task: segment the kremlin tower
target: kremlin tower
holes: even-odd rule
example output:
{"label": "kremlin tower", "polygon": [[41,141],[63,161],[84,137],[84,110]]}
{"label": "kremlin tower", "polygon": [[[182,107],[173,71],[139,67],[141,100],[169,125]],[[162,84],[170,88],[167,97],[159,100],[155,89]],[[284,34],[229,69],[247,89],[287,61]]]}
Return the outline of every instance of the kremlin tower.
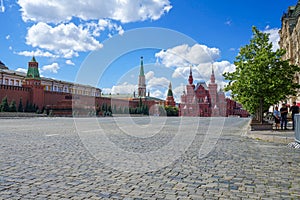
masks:
{"label": "kremlin tower", "polygon": [[34,56],[33,56],[31,61],[29,62],[28,63],[28,68],[26,76],[23,84],[24,88],[30,88],[30,97],[29,101],[33,103],[34,105],[38,106],[39,109],[42,109],[44,105],[44,87],[45,86],[41,85],[41,80],[38,67],[38,62],[36,62],[36,60]]}
{"label": "kremlin tower", "polygon": [[171,81],[169,84],[169,87],[166,100],[165,102],[165,106],[168,106],[175,107],[175,103],[173,95]]}

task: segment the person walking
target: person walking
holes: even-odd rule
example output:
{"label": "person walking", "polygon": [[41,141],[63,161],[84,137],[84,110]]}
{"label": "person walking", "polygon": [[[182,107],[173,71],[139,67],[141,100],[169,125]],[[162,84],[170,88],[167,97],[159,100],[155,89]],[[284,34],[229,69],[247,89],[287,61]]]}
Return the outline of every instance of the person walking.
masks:
{"label": "person walking", "polygon": [[293,127],[292,130],[296,129],[295,128],[295,120],[294,115],[299,113],[299,106],[296,105],[296,102],[293,102],[293,106],[290,107],[290,112],[292,112],[292,123]]}
{"label": "person walking", "polygon": [[274,111],[273,114],[275,122],[275,128],[277,131],[280,127],[280,117],[281,117],[279,109],[278,111],[278,106],[276,106]]}
{"label": "person walking", "polygon": [[281,121],[281,130],[283,130],[283,126],[284,126],[284,130],[287,130],[287,119],[288,109],[286,105],[286,104],[283,103],[281,109],[280,107]]}

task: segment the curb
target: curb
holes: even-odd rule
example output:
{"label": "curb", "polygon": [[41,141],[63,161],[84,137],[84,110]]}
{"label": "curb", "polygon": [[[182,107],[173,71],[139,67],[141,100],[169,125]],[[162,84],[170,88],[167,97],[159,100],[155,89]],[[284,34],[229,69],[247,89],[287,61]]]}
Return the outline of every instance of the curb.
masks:
{"label": "curb", "polygon": [[260,140],[270,142],[285,144],[288,144],[295,141],[294,134],[295,133],[291,130],[285,131],[278,131],[274,130],[270,131],[250,131],[250,129],[249,128],[247,132],[245,135],[246,137],[251,138],[256,140]]}

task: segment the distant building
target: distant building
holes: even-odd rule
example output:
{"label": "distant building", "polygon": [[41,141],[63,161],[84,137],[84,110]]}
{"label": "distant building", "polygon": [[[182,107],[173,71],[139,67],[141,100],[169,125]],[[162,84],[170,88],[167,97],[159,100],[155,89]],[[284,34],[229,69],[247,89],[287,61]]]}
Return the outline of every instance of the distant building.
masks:
{"label": "distant building", "polygon": [[[0,100],[6,96],[9,103],[13,100],[18,104],[22,101],[24,105],[34,105],[40,111],[46,110],[50,114],[58,116],[87,115],[94,115],[92,114],[104,115],[108,111],[113,114],[117,113],[128,114],[130,110],[135,110],[141,114],[141,110],[146,111],[151,115],[160,115],[164,114],[162,109],[164,105],[171,106],[176,105],[173,95],[171,82],[170,82],[166,100],[164,100],[150,96],[150,92],[146,96],[146,82],[144,73],[143,58],[141,57],[140,71],[138,82],[138,95],[132,94],[121,95],[123,94],[104,96],[101,95],[101,89],[87,85],[74,83],[42,77],[39,75],[39,64],[33,56],[28,63],[27,73],[24,73],[11,70],[0,61]],[[217,85],[215,82],[214,71],[212,71],[211,82],[207,88],[205,82],[201,82],[194,86],[193,81],[192,70],[190,70],[189,83],[186,87],[186,91],[181,97],[181,102],[179,105],[179,114],[182,116],[204,116],[202,117],[237,115],[242,116],[243,110],[239,107],[240,105],[231,100],[227,100],[229,107],[226,108],[225,96],[223,92],[217,90]]]}
{"label": "distant building", "polygon": [[[286,13],[283,14],[281,20],[281,30],[279,31],[280,37],[279,45],[281,49],[285,49],[286,50],[286,54],[284,55],[283,59],[288,59],[290,60],[290,64],[292,64],[300,66],[300,31],[299,33],[300,27],[300,2],[299,0],[295,6],[289,6]],[[298,91],[298,97],[294,97],[290,98],[288,103],[291,105],[293,101],[298,101],[296,102],[300,104],[300,95]],[[295,80],[299,85],[300,83],[300,74],[298,73],[296,74],[295,75]]]}
{"label": "distant building", "polygon": [[226,107],[225,94],[221,91],[218,92],[218,87],[215,81],[215,77],[213,68],[211,73],[210,83],[207,88],[206,83],[202,81],[194,85],[193,82],[192,68],[190,68],[190,74],[188,79],[188,83],[186,86],[186,90],[181,97],[181,102],[179,105],[179,116],[198,116],[202,117],[221,116],[226,116]]}
{"label": "distant building", "polygon": [[218,86],[215,81],[215,76],[213,68],[208,86],[206,84],[203,80],[195,85],[194,86],[193,81],[192,68],[190,68],[190,74],[188,79],[188,83],[181,97],[181,102],[179,105],[179,116],[208,117],[216,117],[220,116],[223,117],[230,116],[234,116],[246,117],[250,114],[245,110],[243,110],[241,105],[237,103],[233,100],[225,98],[225,94],[220,90],[218,90]]}
{"label": "distant building", "polygon": [[0,61],[0,100],[6,96],[7,96],[9,103],[13,100],[18,104],[21,100],[22,101],[24,109],[27,104],[33,105],[41,111],[47,107],[45,106],[54,106],[67,99],[72,99],[72,96],[77,99],[86,100],[86,105],[92,99],[101,98],[101,89],[87,85],[79,84],[58,80],[42,77],[40,77],[38,63],[33,56],[32,59],[28,62],[28,66],[27,73],[20,72],[11,70]]}
{"label": "distant building", "polygon": [[[130,103],[131,107],[137,107],[142,106],[139,104],[143,104],[143,106],[146,106],[149,111],[150,116],[151,115],[160,115],[160,107],[164,106],[165,104],[165,100],[150,96],[150,92],[147,93],[147,87],[146,83],[144,67],[143,62],[143,57],[141,57],[140,60],[140,65],[138,81],[138,90],[137,95],[135,91],[134,90],[133,94],[113,94],[105,95],[105,97],[111,98],[112,103],[113,105],[115,100],[121,100],[126,101]],[[121,107],[118,107],[117,110],[122,109]]]}

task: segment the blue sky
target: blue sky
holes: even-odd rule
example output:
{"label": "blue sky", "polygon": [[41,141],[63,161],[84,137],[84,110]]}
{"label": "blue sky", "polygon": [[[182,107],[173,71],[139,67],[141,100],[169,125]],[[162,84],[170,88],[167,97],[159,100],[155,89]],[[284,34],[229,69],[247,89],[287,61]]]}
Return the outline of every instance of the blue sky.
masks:
{"label": "blue sky", "polygon": [[[81,1],[67,0],[63,1],[57,0],[48,1],[42,0],[1,0],[2,8],[0,14],[0,60],[13,70],[26,71],[28,62],[34,54],[39,63],[41,74],[46,77],[69,81],[75,81],[79,80],[84,83],[88,83],[89,77],[80,77],[81,69],[87,67],[97,70],[101,67],[103,74],[97,74],[98,78],[94,84],[106,93],[130,93],[137,89],[137,80],[140,56],[144,57],[145,71],[149,90],[153,96],[164,98],[169,81],[172,81],[174,93],[178,101],[186,81],[189,71],[189,67],[193,65],[193,70],[195,82],[202,80],[209,81],[212,63],[215,70],[218,84],[225,85],[221,73],[234,70],[233,62],[238,52],[240,47],[248,43],[252,34],[251,29],[253,25],[271,34],[271,40],[275,45],[278,38],[278,31],[281,26],[281,17],[288,7],[296,4],[298,0],[248,0],[243,1],[237,0],[220,1],[214,0],[122,0],[99,0]],[[92,57],[102,56],[105,58],[110,56],[101,54],[114,54],[121,47],[116,43],[111,42],[118,38],[125,40],[127,32],[146,27],[161,28],[177,32],[192,40],[189,44],[184,40],[165,35],[157,36],[163,42],[174,42],[174,46],[164,46],[152,48],[147,47],[129,50],[121,55],[115,55],[113,60],[106,64],[100,60],[93,61],[95,65],[85,66]],[[139,36],[126,41],[125,45],[139,42]]]}

